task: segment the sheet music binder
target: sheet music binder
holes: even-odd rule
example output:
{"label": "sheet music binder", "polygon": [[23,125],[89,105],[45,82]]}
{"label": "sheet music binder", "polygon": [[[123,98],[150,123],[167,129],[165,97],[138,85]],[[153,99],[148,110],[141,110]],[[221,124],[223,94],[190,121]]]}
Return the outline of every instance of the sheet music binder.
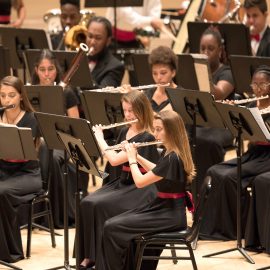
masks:
{"label": "sheet music binder", "polygon": [[[235,137],[238,135],[236,130],[233,125],[235,119],[240,119],[244,127],[242,131],[243,133],[243,137],[248,140],[253,141],[270,141],[270,133],[268,128],[262,116],[260,111],[257,107],[251,108],[244,107],[221,103],[216,103],[215,105],[222,116],[224,120],[226,125],[231,131],[234,130],[233,135]],[[248,118],[248,121],[244,120]]]}
{"label": "sheet music binder", "polygon": [[32,132],[31,128],[19,127],[15,125],[10,125],[0,124],[0,158],[8,159],[29,160],[37,160],[37,153],[34,145]]}

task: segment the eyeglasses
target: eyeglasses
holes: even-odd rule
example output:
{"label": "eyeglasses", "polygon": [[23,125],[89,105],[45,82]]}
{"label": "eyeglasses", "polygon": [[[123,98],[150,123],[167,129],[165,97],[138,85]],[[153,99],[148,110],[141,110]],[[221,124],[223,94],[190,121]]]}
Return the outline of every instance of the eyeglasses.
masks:
{"label": "eyeglasses", "polygon": [[252,90],[256,90],[260,89],[263,90],[267,90],[270,85],[270,83],[262,82],[260,83],[254,83],[250,84],[250,86]]}

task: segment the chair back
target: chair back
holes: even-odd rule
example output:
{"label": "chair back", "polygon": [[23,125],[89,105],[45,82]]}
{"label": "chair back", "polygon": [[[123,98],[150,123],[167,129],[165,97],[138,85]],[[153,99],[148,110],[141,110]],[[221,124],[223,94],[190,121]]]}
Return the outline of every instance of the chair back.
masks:
{"label": "chair back", "polygon": [[190,235],[187,238],[188,241],[191,242],[197,238],[200,228],[202,219],[205,212],[206,207],[207,203],[208,196],[211,189],[211,180],[212,180],[210,176],[207,176],[204,180],[203,184],[202,184],[195,208],[195,211],[193,219],[193,223],[190,231]]}

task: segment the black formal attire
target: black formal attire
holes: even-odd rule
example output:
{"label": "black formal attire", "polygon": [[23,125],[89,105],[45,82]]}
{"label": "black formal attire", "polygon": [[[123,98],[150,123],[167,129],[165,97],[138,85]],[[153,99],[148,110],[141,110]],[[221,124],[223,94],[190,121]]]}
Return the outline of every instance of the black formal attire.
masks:
{"label": "black formal attire", "polygon": [[[102,244],[102,254],[103,264],[97,264],[96,267],[101,270],[130,270],[135,269],[134,247],[133,239],[144,234],[150,233],[181,230],[185,229],[187,225],[185,205],[185,198],[186,174],[184,170],[183,164],[179,157],[173,152],[165,156],[163,154],[156,166],[152,171],[156,175],[162,177],[162,180],[154,183],[158,191],[156,199],[150,203],[141,207],[136,208],[107,220],[104,225]],[[183,197],[175,199],[169,196],[175,194]]]}
{"label": "black formal attire", "polygon": [[[132,178],[130,170],[129,163],[122,164],[121,173],[115,180],[108,183],[95,192],[87,196],[81,201],[80,208],[80,227],[79,231],[80,247],[80,261],[85,258],[88,258],[92,261],[97,262],[100,258],[102,235],[104,224],[106,220],[129,210],[149,203],[155,197],[156,189],[154,185],[151,185],[142,189],[137,189]],[[159,156],[155,146],[146,146],[138,149],[139,154],[153,162],[157,162]],[[129,142],[145,142],[154,140],[154,136],[147,132],[143,132],[136,135],[129,140]],[[126,136],[128,129],[126,126],[121,132],[121,141],[126,140]],[[144,171],[142,167],[140,171]]]}
{"label": "black formal attire", "polygon": [[113,55],[109,49],[105,48],[103,51],[96,55],[92,57],[89,57],[89,61],[95,61],[96,63],[94,68],[91,73],[96,88],[103,88],[109,86],[117,87],[117,86],[121,85],[122,80],[124,73],[124,65],[115,57]]}
{"label": "black formal attire", "polygon": [[[50,183],[50,197],[52,209],[54,224],[56,228],[62,228],[64,223],[64,194],[65,178],[64,176],[65,168],[64,151],[60,150],[53,150],[53,163],[51,176]],[[72,227],[75,223],[75,203],[76,181],[76,169],[74,164],[68,161],[67,166],[68,195],[68,224]],[[75,94],[71,88],[67,88],[64,92],[64,101],[66,110],[72,107],[77,106],[79,102]],[[84,196],[87,194],[89,175],[83,172],[80,172],[80,179],[79,184]]]}
{"label": "black formal attire", "polygon": [[261,40],[260,41],[258,49],[256,53],[256,56],[266,57],[270,57],[270,29],[268,25],[265,31]]}
{"label": "black formal attire", "polygon": [[[42,188],[42,183],[39,165],[37,160],[31,161],[27,160],[23,161],[7,160],[0,159],[0,236],[0,260],[8,262],[15,262],[24,258],[18,217],[19,211],[19,207],[33,198]],[[34,113],[26,112],[22,118],[17,124],[18,127],[28,127],[32,129],[33,137],[36,137],[38,133],[38,128],[36,120],[33,114]]]}
{"label": "black formal attire", "polygon": [[[211,166],[219,163],[223,161],[227,147],[232,146],[233,142],[233,137],[229,131],[224,129],[219,128],[207,127],[199,127],[199,125],[196,129],[196,146],[195,153],[196,175],[194,182],[198,181],[200,187],[202,183],[207,171]],[[212,76],[213,82],[215,84],[222,80],[226,81],[234,85],[231,71],[229,67],[223,64]]]}
{"label": "black formal attire", "polygon": [[245,246],[251,249],[257,250],[258,249],[262,250],[269,254],[270,254],[270,232],[269,228],[270,220],[270,198],[269,194],[270,190],[270,172],[269,172],[259,175],[254,179],[252,187],[252,194],[250,207],[249,211],[248,220],[246,224],[245,241]]}
{"label": "black formal attire", "polygon": [[0,24],[8,24],[10,23],[11,15],[12,1],[10,0],[1,0],[0,11]]}
{"label": "black formal attire", "polygon": [[[208,199],[209,203],[205,214],[202,223],[200,234],[202,238],[213,239],[221,239],[223,240],[236,239],[237,234],[236,233],[237,215],[236,211],[237,197],[237,159],[233,159],[213,166],[206,173],[212,177],[212,188]],[[245,226],[247,223],[247,214],[249,207],[250,195],[246,188],[249,186],[257,175],[265,172],[270,171],[270,144],[263,144],[257,143],[250,146],[247,152],[242,155],[242,168],[241,179],[242,183],[241,200],[242,211],[241,215],[242,221],[242,232],[245,233]]]}

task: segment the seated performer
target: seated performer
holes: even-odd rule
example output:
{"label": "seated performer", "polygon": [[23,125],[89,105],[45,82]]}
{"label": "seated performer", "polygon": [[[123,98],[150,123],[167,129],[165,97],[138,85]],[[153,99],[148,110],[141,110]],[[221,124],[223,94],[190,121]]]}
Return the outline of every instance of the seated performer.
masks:
{"label": "seated performer", "polygon": [[252,190],[251,203],[249,211],[248,218],[246,225],[245,240],[245,247],[253,251],[263,251],[268,254],[270,254],[270,240],[269,227],[270,217],[269,213],[270,205],[270,199],[269,195],[270,189],[270,172],[266,172],[255,177],[254,181],[253,179]]}
{"label": "seated performer", "polygon": [[[154,81],[157,84],[170,84],[166,87],[176,88],[177,86],[173,80],[176,74],[177,66],[177,57],[174,53],[169,47],[163,46],[159,46],[151,52],[148,59]],[[155,89],[149,89],[145,91],[145,92],[149,99],[151,103],[153,110],[157,112],[170,109],[172,111],[172,107],[165,91],[165,87],[159,86]]]}
{"label": "seated performer", "polygon": [[267,0],[245,0],[243,6],[245,10],[246,15],[246,19],[245,23],[250,29],[251,45],[254,55],[258,56],[262,56],[269,57],[270,55],[270,29],[268,25],[268,15]]}
{"label": "seated performer", "polygon": [[[237,187],[237,159],[233,159],[213,166],[206,173],[212,177],[212,190],[209,196],[209,204],[202,223],[200,234],[202,238],[222,239],[226,240],[231,239],[236,239],[236,209]],[[255,177],[260,174],[270,171],[270,164],[269,160],[270,156],[270,143],[251,142],[248,150],[242,156],[242,170],[241,174],[242,188],[241,193],[242,211],[241,215],[243,227],[247,224],[246,219],[249,206],[249,201],[250,195],[246,188],[251,185]],[[251,86],[255,95],[259,97],[270,93],[270,67],[263,66],[256,69],[252,77],[252,81]],[[256,106],[260,109],[270,106],[270,98],[262,100],[259,100],[249,106]]]}
{"label": "seated performer", "polygon": [[[63,215],[64,211],[64,202],[63,198],[64,194],[64,153],[62,150],[53,150],[53,164],[51,177],[50,194],[54,224],[57,229],[63,227],[64,219]],[[60,66],[53,53],[49,49],[44,49],[36,61],[32,77],[32,83],[46,86],[49,85],[59,84],[62,74]],[[74,164],[68,161],[68,179],[69,183],[68,196],[68,219],[69,225],[73,225],[75,222],[75,211],[76,171]],[[72,88],[67,86],[64,91],[64,103],[67,116],[72,117],[79,118],[78,104],[79,104],[77,97]],[[80,172],[80,186],[82,189],[84,196],[87,194],[89,175],[83,172]],[[44,91],[46,91],[45,87]]]}
{"label": "seated performer", "polygon": [[[33,198],[42,188],[42,184],[39,164],[37,160],[14,160],[0,159],[0,231],[1,235],[0,240],[0,260],[8,262],[15,262],[24,258],[19,224],[18,219],[18,210],[19,206]],[[16,125],[19,127],[27,127],[32,129],[33,137],[37,147],[38,143],[38,126],[33,113],[33,109],[27,97],[21,80],[13,76],[7,76],[2,79],[0,83],[0,106],[4,107],[12,104],[16,107],[0,111],[0,123]]]}
{"label": "seated performer", "polygon": [[124,73],[124,67],[122,63],[116,58],[113,55],[109,49],[112,37],[112,27],[110,22],[106,18],[102,17],[94,17],[90,19],[88,27],[88,36],[86,41],[90,51],[89,57],[89,66],[94,82],[96,88],[103,88],[109,86],[116,87],[120,85],[122,81]]}
{"label": "seated performer", "polygon": [[[80,210],[80,215],[81,219],[79,231],[80,247],[80,253],[81,266],[88,267],[93,265],[102,259],[101,254],[101,250],[102,232],[105,221],[109,218],[148,203],[155,197],[156,190],[154,186],[149,186],[143,189],[137,189],[132,178],[126,152],[122,151],[106,150],[109,147],[104,139],[102,130],[97,125],[95,128],[95,134],[101,150],[112,166],[122,166],[120,173],[117,178],[111,181],[95,192],[87,196],[81,201]],[[117,143],[125,141],[132,142],[143,142],[154,141],[154,136],[151,134],[153,129],[153,114],[150,103],[144,93],[135,90],[123,95],[122,100],[122,105],[125,118],[127,122],[138,118],[138,122],[131,123],[121,130]],[[156,147],[154,145],[145,147],[139,149],[139,154],[144,157],[154,162],[158,160],[158,153]],[[140,170],[145,171],[140,166]]]}
{"label": "seated performer", "polygon": [[51,34],[51,37],[50,35],[53,50],[65,50],[65,41],[64,43],[65,32],[67,31],[74,26],[79,24],[81,18],[80,9],[80,0],[60,0],[60,4],[61,14],[60,16],[61,24],[63,30],[60,32],[56,34]]}
{"label": "seated performer", "polygon": [[[213,84],[213,88],[212,93],[215,99],[224,99],[231,98],[234,90],[234,84],[231,71],[228,66],[223,64],[224,47],[222,43],[222,38],[219,32],[214,28],[210,27],[203,32],[200,41],[200,53],[205,54],[208,58]],[[200,186],[204,178],[207,171],[212,165],[217,164],[223,161],[225,156],[226,148],[232,146],[233,142],[233,138],[231,134],[228,130],[209,127],[196,127],[196,138],[195,161],[197,173],[195,181],[198,181],[198,186]],[[206,156],[205,153],[212,153]]]}
{"label": "seated performer", "polygon": [[[136,264],[133,245],[134,245],[133,239],[144,234],[157,232],[182,230],[186,228],[187,224],[186,214],[185,191],[187,183],[192,181],[195,171],[187,135],[182,119],[175,111],[163,111],[155,115],[154,120],[154,130],[155,138],[162,141],[165,148],[160,159],[156,164],[143,157],[138,153],[134,144],[130,143],[125,146],[133,179],[137,188],[142,189],[154,183],[158,191],[157,196],[154,201],[111,218],[106,221],[103,229],[101,262],[95,267],[100,270],[110,270],[114,269],[123,270],[130,270],[135,269]],[[142,174],[139,166],[142,166],[148,173]]]}

